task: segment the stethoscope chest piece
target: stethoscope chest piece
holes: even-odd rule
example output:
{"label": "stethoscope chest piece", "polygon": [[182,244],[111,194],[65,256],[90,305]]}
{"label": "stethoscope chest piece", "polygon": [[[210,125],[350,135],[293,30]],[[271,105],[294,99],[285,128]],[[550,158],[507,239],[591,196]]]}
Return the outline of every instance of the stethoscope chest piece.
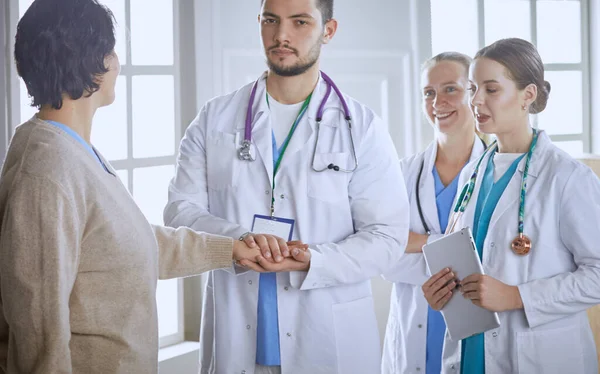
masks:
{"label": "stethoscope chest piece", "polygon": [[241,145],[238,150],[238,158],[243,161],[255,161],[255,151],[253,146],[250,140],[243,140],[243,141]]}

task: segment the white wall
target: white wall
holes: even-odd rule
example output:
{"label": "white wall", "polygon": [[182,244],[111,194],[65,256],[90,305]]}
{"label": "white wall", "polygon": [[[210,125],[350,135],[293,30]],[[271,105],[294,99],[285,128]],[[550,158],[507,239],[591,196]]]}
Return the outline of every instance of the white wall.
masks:
{"label": "white wall", "polygon": [[199,351],[197,350],[166,360],[159,362],[159,374],[198,374]]}

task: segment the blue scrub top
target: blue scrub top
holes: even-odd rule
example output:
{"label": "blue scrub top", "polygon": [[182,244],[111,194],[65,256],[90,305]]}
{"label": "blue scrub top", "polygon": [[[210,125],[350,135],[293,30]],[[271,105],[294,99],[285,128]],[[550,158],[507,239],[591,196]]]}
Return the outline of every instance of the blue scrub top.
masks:
{"label": "blue scrub top", "polygon": [[[439,374],[441,371],[442,353],[446,326],[442,315],[439,311],[433,310],[429,305],[428,310],[427,325],[426,362],[426,374]],[[435,166],[432,171],[434,178],[437,211],[441,232],[445,232],[447,227],[450,214],[455,197],[457,192],[459,175],[447,186],[444,186]]]}
{"label": "blue scrub top", "polygon": [[[278,321],[277,290],[276,273],[261,273],[259,280],[258,311],[257,332],[257,346],[256,363],[265,366],[281,366],[280,353],[280,347]],[[281,149],[277,145],[274,133],[272,131],[273,168],[281,155]]]}
{"label": "blue scrub top", "polygon": [[[481,259],[483,259],[483,245],[488,232],[490,222],[494,211],[500,198],[517,169],[519,163],[525,155],[525,154],[516,159],[500,179],[494,183],[494,174],[493,153],[488,161],[484,177],[480,189],[477,202],[473,225],[473,233],[478,253]],[[462,346],[461,359],[461,374],[485,374],[484,334],[482,333],[465,339],[461,342]]]}

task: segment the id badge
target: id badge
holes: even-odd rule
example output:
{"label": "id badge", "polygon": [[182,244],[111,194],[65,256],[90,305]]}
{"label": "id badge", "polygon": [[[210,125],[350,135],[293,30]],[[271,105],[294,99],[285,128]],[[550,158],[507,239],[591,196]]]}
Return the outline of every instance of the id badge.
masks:
{"label": "id badge", "polygon": [[287,241],[292,241],[293,230],[295,222],[293,219],[288,219],[277,217],[273,217],[262,215],[255,215],[254,217],[251,231],[256,234],[264,234],[273,235],[282,238]]}

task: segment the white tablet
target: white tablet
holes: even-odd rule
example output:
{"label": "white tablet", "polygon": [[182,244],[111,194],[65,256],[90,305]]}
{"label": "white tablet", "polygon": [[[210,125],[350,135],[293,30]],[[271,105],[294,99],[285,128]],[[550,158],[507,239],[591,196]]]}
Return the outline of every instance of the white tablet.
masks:
{"label": "white tablet", "polygon": [[[467,228],[454,232],[424,246],[423,251],[429,271],[433,275],[445,268],[450,268],[459,280],[476,273],[484,274],[480,259],[476,248],[470,228]],[[460,340],[479,333],[499,327],[500,323],[498,314],[487,310],[475,305],[469,300],[464,298],[457,288],[453,296],[441,311],[445,321],[450,337],[454,341]]]}

